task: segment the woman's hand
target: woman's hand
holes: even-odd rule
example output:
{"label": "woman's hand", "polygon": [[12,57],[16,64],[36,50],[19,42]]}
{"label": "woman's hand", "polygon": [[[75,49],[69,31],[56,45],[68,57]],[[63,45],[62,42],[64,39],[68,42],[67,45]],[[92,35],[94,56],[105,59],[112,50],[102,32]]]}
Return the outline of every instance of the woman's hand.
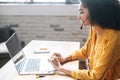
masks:
{"label": "woman's hand", "polygon": [[61,64],[65,63],[65,60],[60,53],[54,53],[51,58],[56,57]]}
{"label": "woman's hand", "polygon": [[[58,56],[54,55],[49,59],[48,58],[49,63],[50,61],[51,63],[56,70],[59,70],[61,65],[59,59],[58,61]],[[61,56],[60,54],[59,56]]]}
{"label": "woman's hand", "polygon": [[65,63],[66,62],[71,61],[71,56],[69,56],[65,58],[64,58],[58,53],[54,53],[50,59],[48,59],[49,63],[50,61],[51,63],[56,70],[63,72],[69,75],[71,75],[71,70],[65,69],[61,64]]}
{"label": "woman's hand", "polygon": [[60,70],[61,65],[60,62],[57,57],[53,56],[55,57],[53,57],[50,59],[49,60],[53,66],[56,70]]}

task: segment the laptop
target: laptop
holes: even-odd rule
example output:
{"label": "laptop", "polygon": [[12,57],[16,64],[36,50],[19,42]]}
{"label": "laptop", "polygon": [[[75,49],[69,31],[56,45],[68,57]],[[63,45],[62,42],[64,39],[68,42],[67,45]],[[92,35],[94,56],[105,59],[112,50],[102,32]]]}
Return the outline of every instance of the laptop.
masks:
{"label": "laptop", "polygon": [[19,40],[16,34],[17,33],[13,33],[13,35],[6,41],[6,45],[8,49],[9,53],[10,56],[18,72],[18,74],[54,74],[55,72],[55,70],[51,64],[52,63],[49,63],[47,59],[43,58],[34,58],[36,57],[32,58],[27,58],[25,55],[23,50],[20,46]]}

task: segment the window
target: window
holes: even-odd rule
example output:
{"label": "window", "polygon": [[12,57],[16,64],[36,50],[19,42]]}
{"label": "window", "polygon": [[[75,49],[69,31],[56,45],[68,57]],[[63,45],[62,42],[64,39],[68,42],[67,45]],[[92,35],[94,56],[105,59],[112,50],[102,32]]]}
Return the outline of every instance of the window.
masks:
{"label": "window", "polygon": [[65,3],[67,1],[65,0],[0,0],[0,3],[17,3],[15,2],[19,3],[17,2],[22,2],[35,3]]}
{"label": "window", "polygon": [[31,0],[0,0],[0,2],[24,2],[29,1]]}
{"label": "window", "polygon": [[55,3],[60,3],[58,4],[62,3],[65,3],[67,1],[65,0],[33,0],[33,3],[50,3],[48,4]]}
{"label": "window", "polygon": [[65,0],[32,0],[35,2],[65,2]]}
{"label": "window", "polygon": [[79,0],[0,0],[0,3],[26,3],[33,4],[31,3],[40,4],[66,4],[64,3],[69,4],[74,4],[79,3]]}

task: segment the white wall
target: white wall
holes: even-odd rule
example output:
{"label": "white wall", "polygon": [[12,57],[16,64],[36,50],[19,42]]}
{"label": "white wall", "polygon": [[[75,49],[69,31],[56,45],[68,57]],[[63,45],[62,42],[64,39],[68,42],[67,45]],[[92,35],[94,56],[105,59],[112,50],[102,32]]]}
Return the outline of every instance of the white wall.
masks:
{"label": "white wall", "polygon": [[71,15],[74,16],[72,15],[77,15],[77,9],[78,5],[73,5],[59,4],[55,4],[57,5],[53,4],[54,5],[50,4],[52,5],[46,4],[41,5],[39,4],[0,4],[0,15],[69,15],[67,16]]}

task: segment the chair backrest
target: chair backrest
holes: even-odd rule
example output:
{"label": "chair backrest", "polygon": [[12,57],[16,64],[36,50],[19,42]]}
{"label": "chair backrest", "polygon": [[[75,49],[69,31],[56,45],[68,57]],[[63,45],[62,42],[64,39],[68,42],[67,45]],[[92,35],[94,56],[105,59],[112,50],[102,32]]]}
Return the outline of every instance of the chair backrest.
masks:
{"label": "chair backrest", "polygon": [[21,49],[20,43],[16,33],[13,33],[10,38],[6,41],[6,46],[8,50],[11,55],[10,56],[12,57],[16,55]]}

